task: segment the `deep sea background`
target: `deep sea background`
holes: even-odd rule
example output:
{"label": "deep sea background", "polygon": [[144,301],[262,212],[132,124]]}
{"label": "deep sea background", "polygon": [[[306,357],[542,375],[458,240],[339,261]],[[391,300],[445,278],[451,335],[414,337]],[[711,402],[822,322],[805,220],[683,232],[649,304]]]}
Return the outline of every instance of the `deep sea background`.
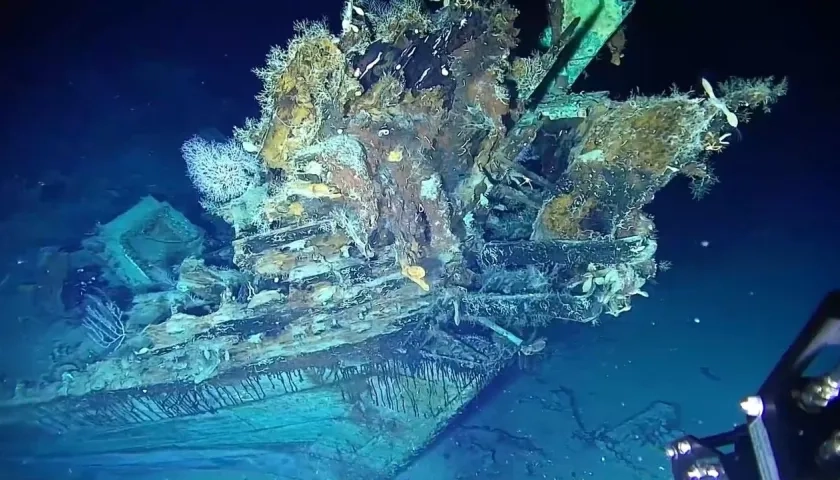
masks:
{"label": "deep sea background", "polygon": [[[658,277],[648,299],[634,298],[633,310],[598,326],[558,325],[550,332],[549,353],[538,361],[501,379],[423,456],[399,478],[403,480],[477,478],[517,480],[531,478],[617,478],[603,450],[583,443],[571,432],[604,430],[658,403],[677,406],[679,428],[700,435],[724,429],[739,421],[738,400],[753,391],[826,292],[840,286],[839,209],[840,85],[835,71],[838,58],[831,17],[816,7],[751,0],[640,0],[627,25],[628,44],[623,65],[614,68],[606,58],[592,65],[576,89],[657,94],[672,85],[698,90],[701,75],[714,81],[730,76],[789,76],[790,90],[769,115],[759,114],[741,129],[742,139],[711,160],[721,181],[702,201],[693,201],[686,182],[675,181],[660,192],[649,207],[659,231],[659,259],[672,261],[673,268]],[[138,2],[36,2],[1,7],[2,67],[0,71],[1,130],[0,272],[43,244],[74,244],[98,221],[107,221],[148,193],[164,199],[196,220],[202,214],[179,153],[181,142],[197,132],[227,133],[257,111],[258,80],[249,70],[261,64],[270,46],[287,42],[295,19],[329,17],[335,27],[341,2],[149,0]],[[35,459],[4,478],[164,479],[293,479],[308,478],[296,461],[262,454],[252,464],[196,473],[181,452],[173,451],[153,458],[154,465],[125,470],[41,466]],[[637,478],[649,478],[666,465],[664,457],[633,458],[640,466]],[[0,335],[11,340],[26,328],[0,318]],[[11,222],[19,209],[33,209],[42,222]],[[10,194],[22,185],[38,193],[35,201]]]}

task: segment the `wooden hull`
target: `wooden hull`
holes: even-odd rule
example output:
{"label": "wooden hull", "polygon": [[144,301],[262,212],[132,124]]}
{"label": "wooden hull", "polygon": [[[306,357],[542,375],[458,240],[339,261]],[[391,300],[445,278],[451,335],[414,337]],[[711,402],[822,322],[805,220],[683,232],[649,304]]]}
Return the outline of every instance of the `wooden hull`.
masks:
{"label": "wooden hull", "polygon": [[[376,361],[359,365],[336,367],[319,366],[317,357],[286,362],[281,361],[262,370],[232,372],[200,383],[173,383],[114,392],[93,393],[83,397],[65,397],[46,404],[5,409],[5,418],[16,417],[18,422],[5,425],[2,449],[21,460],[34,456],[47,461],[70,461],[78,467],[87,463],[102,463],[105,453],[112,463],[142,463],[142,454],[171,450],[199,453],[206,460],[219,456],[229,462],[238,457],[236,450],[246,457],[257,451],[284,453],[330,466],[334,470],[374,478],[388,478],[408,462],[494,377],[510,356],[492,359],[484,355],[448,359],[440,358],[432,349],[388,358],[387,351],[398,352],[400,346],[415,334],[402,332],[365,346],[378,350]],[[479,337],[446,338],[476,352],[493,346],[476,344]],[[20,441],[21,437],[38,439],[31,443]],[[351,356],[350,351],[331,354]]]}

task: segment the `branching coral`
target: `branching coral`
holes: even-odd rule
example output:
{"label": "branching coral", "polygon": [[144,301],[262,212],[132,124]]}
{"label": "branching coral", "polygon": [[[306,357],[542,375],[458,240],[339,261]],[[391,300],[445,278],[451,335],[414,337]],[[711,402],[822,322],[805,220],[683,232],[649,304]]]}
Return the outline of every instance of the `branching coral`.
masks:
{"label": "branching coral", "polygon": [[298,150],[307,146],[316,140],[324,118],[333,110],[341,109],[348,100],[362,91],[349,69],[345,55],[337,46],[338,39],[331,34],[325,24],[314,22],[301,22],[295,25],[297,34],[285,48],[273,47],[267,57],[266,66],[254,71],[263,82],[263,89],[257,98],[261,107],[261,119],[248,121],[245,127],[235,131],[236,139],[258,151],[269,168],[278,169],[288,168],[288,161]]}
{"label": "branching coral", "polygon": [[537,53],[529,57],[517,58],[512,62],[509,75],[517,87],[517,99],[524,100],[530,97],[543,80],[551,67],[554,60],[551,56],[543,53]]}
{"label": "branching coral", "polygon": [[382,0],[363,0],[359,2],[359,6],[365,13],[367,18],[371,21],[376,38],[389,43],[394,42],[408,31],[416,31],[416,33],[427,33],[432,25],[432,21],[426,9],[421,0],[395,0],[391,2],[386,2]]}
{"label": "branching coral", "polygon": [[770,106],[787,93],[788,85],[786,78],[776,82],[774,76],[754,79],[733,78],[725,81],[717,86],[721,96],[733,110],[737,110],[761,108],[765,112],[769,112]]}
{"label": "branching coral", "polygon": [[183,157],[186,162],[189,175],[194,184],[206,201],[215,204],[221,204],[242,196],[250,187],[257,183],[261,169],[257,160],[253,155],[245,151],[238,143],[231,141],[224,143],[207,141],[195,135],[184,143],[181,150]]}

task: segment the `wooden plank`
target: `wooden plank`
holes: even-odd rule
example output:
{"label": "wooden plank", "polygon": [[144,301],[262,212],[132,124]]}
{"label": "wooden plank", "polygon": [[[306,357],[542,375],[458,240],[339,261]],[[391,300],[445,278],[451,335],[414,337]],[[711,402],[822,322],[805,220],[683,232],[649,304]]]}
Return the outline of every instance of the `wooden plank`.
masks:
{"label": "wooden plank", "polygon": [[641,237],[629,237],[622,239],[598,239],[582,241],[551,240],[543,241],[488,242],[481,247],[477,254],[477,260],[483,265],[501,265],[507,267],[525,267],[531,265],[551,263],[566,267],[572,267],[578,265],[584,265],[590,262],[606,264],[617,264],[631,261],[646,246],[646,240]]}

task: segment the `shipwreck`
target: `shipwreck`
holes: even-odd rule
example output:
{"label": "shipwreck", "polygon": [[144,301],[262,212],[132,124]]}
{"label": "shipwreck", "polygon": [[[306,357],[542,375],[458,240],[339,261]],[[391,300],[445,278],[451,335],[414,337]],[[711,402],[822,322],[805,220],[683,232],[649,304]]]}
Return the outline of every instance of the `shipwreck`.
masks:
{"label": "shipwreck", "polygon": [[[754,109],[765,109],[784,93],[784,81],[732,79],[716,86],[704,81],[697,91],[614,99],[606,92],[574,92],[570,88],[600,51],[620,59],[623,23],[634,3],[621,0],[548,0],[548,22],[540,43],[529,56],[517,57],[517,11],[503,0],[347,1],[338,33],[319,22],[301,22],[288,46],[271,49],[265,65],[255,70],[265,85],[257,97],[262,113],[236,130],[227,145],[196,138],[185,143],[184,153],[206,209],[232,225],[234,240],[222,246],[168,203],[149,197],[95,231],[77,252],[50,251],[43,262],[64,267],[53,289],[86,271],[100,272],[86,279],[84,301],[66,315],[88,340],[55,345],[53,367],[38,378],[12,379],[0,394],[0,435],[3,451],[14,458],[68,458],[182,448],[195,451],[220,449],[267,450],[303,455],[367,478],[389,478],[422,449],[508,364],[551,347],[540,330],[553,322],[595,323],[628,311],[658,269],[655,223],[642,209],[667,182],[680,175],[691,178],[693,194],[702,195],[716,180],[709,161]],[[208,151],[229,160],[220,179],[199,163]],[[20,442],[20,431],[38,442]]]}

